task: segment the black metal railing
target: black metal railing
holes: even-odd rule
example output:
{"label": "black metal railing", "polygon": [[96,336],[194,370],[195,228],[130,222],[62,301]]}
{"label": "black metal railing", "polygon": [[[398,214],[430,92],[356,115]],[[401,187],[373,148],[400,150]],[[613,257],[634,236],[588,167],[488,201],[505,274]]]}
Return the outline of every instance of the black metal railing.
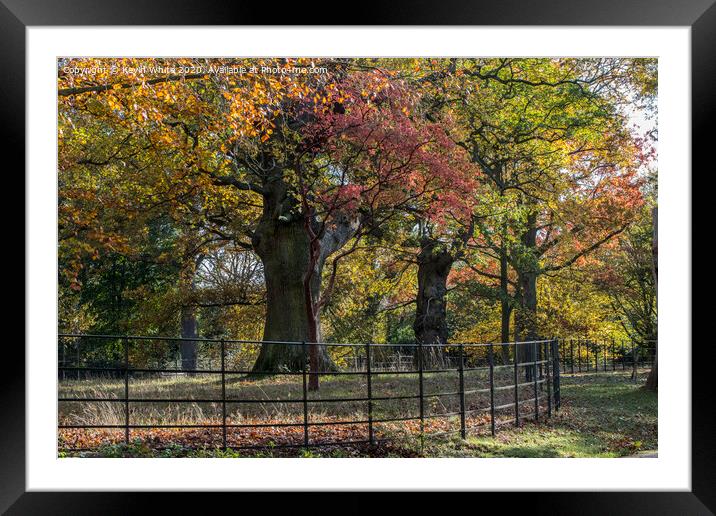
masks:
{"label": "black metal railing", "polygon": [[590,339],[572,338],[559,340],[559,352],[563,374],[570,374],[627,371],[631,372],[631,379],[636,381],[638,370],[652,368],[656,355],[656,341],[649,340],[638,343],[634,341],[612,339],[599,341]]}
{"label": "black metal railing", "polygon": [[[122,430],[125,443],[145,430],[170,429],[204,429],[220,431],[220,448],[249,449],[272,447],[304,447],[355,444],[371,444],[396,438],[396,428],[383,425],[401,423],[409,435],[418,434],[420,439],[458,433],[464,438],[471,433],[485,429],[494,435],[500,426],[551,415],[560,405],[560,351],[565,344],[555,339],[508,343],[508,354],[503,344],[355,344],[258,341],[196,338],[192,339],[128,336],[59,334],[59,433],[75,429]],[[261,346],[301,347],[304,359],[299,370],[257,371],[251,368]],[[143,413],[138,409],[146,405],[168,407],[209,404],[220,409],[215,418],[197,423],[154,421],[155,414]],[[130,396],[144,378],[153,390],[170,390],[181,382],[150,383],[165,376],[187,376],[183,386],[193,392],[183,397],[142,395],[143,386],[137,395]],[[239,411],[229,414],[229,407],[238,405],[287,410],[291,420],[264,420],[244,422],[247,417]],[[258,443],[244,444],[240,430],[301,428],[301,434],[279,439],[269,436]],[[360,438],[321,441],[319,428],[347,426],[365,426]],[[337,367],[322,371],[310,371],[308,355],[313,344],[332,356]],[[343,418],[313,409],[324,404],[352,409],[358,404],[365,404],[359,419]],[[181,342],[193,341],[198,349],[194,365],[180,360]],[[436,431],[427,428],[427,422],[439,420],[448,423],[456,419],[459,428]],[[287,380],[281,383],[263,385],[259,391],[262,397],[251,391],[252,380],[271,378]],[[107,413],[95,411],[93,419],[76,408],[93,403],[101,403]],[[363,394],[341,394],[352,376],[364,380],[355,385]],[[309,390],[309,378],[312,374],[322,379],[322,387],[317,391]],[[206,386],[218,387],[218,395],[201,395]],[[442,386],[443,377],[457,382],[456,389]],[[407,410],[410,401],[417,401],[418,414]],[[216,377],[214,384],[202,384],[201,377]],[[102,381],[110,384],[110,393],[95,392],[102,390]],[[66,440],[61,449],[78,450],[83,448],[68,445]],[[270,387],[280,392],[270,396],[263,390]],[[389,410],[380,406],[382,402],[395,403]],[[403,392],[406,386],[417,387],[417,392]],[[101,420],[108,413],[115,417],[114,421]],[[376,393],[381,384],[388,392],[384,394]],[[121,405],[121,414],[113,409]]]}

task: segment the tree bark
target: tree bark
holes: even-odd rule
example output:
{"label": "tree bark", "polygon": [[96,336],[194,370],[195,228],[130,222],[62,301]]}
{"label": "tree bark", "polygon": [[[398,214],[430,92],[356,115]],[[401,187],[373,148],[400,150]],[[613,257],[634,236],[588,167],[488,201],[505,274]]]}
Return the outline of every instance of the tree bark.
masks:
{"label": "tree bark", "polygon": [[[310,238],[304,227],[305,222],[297,201],[289,194],[287,186],[281,178],[266,184],[262,217],[253,236],[253,247],[263,263],[266,291],[266,314],[263,341],[298,342],[307,342],[306,350],[301,345],[281,344],[263,344],[253,370],[265,372],[298,371],[307,365],[308,355],[313,355],[313,370],[328,371],[336,369],[324,345],[310,345],[321,342],[320,310],[309,306],[310,301],[317,302],[320,295],[322,271],[327,258],[345,244],[358,228],[356,220],[338,217],[330,225],[321,238],[318,258],[312,262],[310,255]],[[314,267],[309,283],[311,296],[307,295],[304,281],[310,266]]]}
{"label": "tree bark", "polygon": [[[518,272],[518,278],[520,294],[520,305],[516,315],[515,327],[518,332],[517,340],[524,342],[538,340],[537,309],[538,304],[537,295],[537,287],[538,265],[537,259],[532,253],[536,246],[536,214],[530,214],[527,221],[527,228],[522,237],[523,251]],[[533,346],[529,344],[517,344],[517,356],[520,363],[534,361]],[[525,373],[526,381],[531,381],[534,367],[525,367]]]}
{"label": "tree bark", "polygon": [[[181,309],[181,337],[184,339],[194,339],[198,337],[196,313],[195,307],[190,305],[184,305]],[[187,371],[197,369],[197,342],[193,340],[182,340],[180,347],[182,370]]]}
{"label": "tree bark", "polygon": [[506,250],[502,249],[500,255],[500,285],[501,307],[501,329],[502,355],[502,361],[505,365],[509,363],[510,359],[510,345],[506,343],[510,342],[510,321],[512,310],[512,306],[509,300],[508,283],[508,264]]}
{"label": "tree bark", "polygon": [[[417,342],[424,344],[438,344],[443,345],[447,343],[448,331],[446,316],[446,310],[447,278],[455,259],[453,255],[436,241],[423,239],[421,251],[418,255],[418,292],[416,302],[416,314],[413,326]],[[423,351],[423,366],[430,368],[444,366],[444,351],[442,347],[425,347]]]}
{"label": "tree bark", "polygon": [[[263,337],[263,341],[294,342],[309,342],[313,340],[311,326],[315,324],[315,341],[320,341],[320,319],[317,313],[314,321],[309,321],[304,285],[304,277],[309,261],[309,243],[301,220],[273,221],[270,228],[265,228],[255,248],[263,264],[266,289],[266,314]],[[263,344],[253,370],[258,371],[278,372],[283,370],[297,371],[307,366],[307,350],[300,345],[284,344]],[[318,346],[318,368],[328,370],[335,368],[324,346]],[[317,297],[320,287],[320,275],[323,263],[318,263],[318,270],[311,282],[312,295]]]}
{"label": "tree bark", "polygon": [[[517,312],[516,317],[516,326],[519,330],[518,341],[525,342],[539,340],[537,322],[537,297],[536,286],[537,274],[533,271],[527,272],[522,272],[518,275],[522,294],[521,299],[522,303]],[[517,344],[517,355],[520,363],[535,361],[534,353],[532,344]],[[525,367],[525,375],[526,381],[531,381],[532,377],[533,367]]]}
{"label": "tree bark", "polygon": [[[182,299],[181,314],[180,312],[181,335],[182,339],[196,339],[198,336],[198,327],[196,313],[195,288],[196,272],[203,259],[202,255],[189,257],[186,261],[180,273],[180,294]],[[197,370],[197,341],[193,340],[182,340],[180,346],[180,353],[182,365],[182,371]]]}
{"label": "tree bark", "polygon": [[[654,284],[658,307],[658,215],[657,208],[653,208],[652,213],[653,230],[652,247],[652,268],[654,279]],[[653,366],[648,376],[646,384],[646,389],[656,392],[658,389],[658,373],[657,369],[658,363],[658,336],[655,345],[655,354]]]}

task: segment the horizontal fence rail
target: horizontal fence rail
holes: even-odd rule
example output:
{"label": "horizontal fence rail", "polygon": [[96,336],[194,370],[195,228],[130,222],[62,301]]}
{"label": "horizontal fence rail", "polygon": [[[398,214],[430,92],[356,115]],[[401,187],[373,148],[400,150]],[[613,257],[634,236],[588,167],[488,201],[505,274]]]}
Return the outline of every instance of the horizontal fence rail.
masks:
{"label": "horizontal fence rail", "polygon": [[630,371],[632,380],[636,381],[638,369],[652,369],[656,356],[656,341],[647,340],[640,343],[626,340],[616,340],[598,341],[580,338],[575,339],[559,339],[559,353],[563,374],[601,373],[621,371]]}
{"label": "horizontal fence rail", "polygon": [[[409,435],[418,434],[422,445],[424,437],[459,434],[462,438],[483,429],[494,435],[499,427],[531,419],[536,421],[561,407],[560,374],[580,372],[591,364],[591,371],[646,367],[654,359],[639,346],[615,347],[588,341],[553,339],[493,344],[487,343],[435,344],[319,343],[111,335],[58,334],[59,415],[58,431],[87,430],[123,430],[122,439],[113,441],[129,443],[133,432],[163,429],[200,429],[219,431],[221,449],[287,448],[363,444],[374,444],[396,438],[389,432],[380,430],[380,425],[401,423],[407,425]],[[133,417],[150,405],[195,407],[206,403],[219,408],[213,420],[201,423],[138,421]],[[147,378],[156,379],[159,390],[170,391],[183,376],[188,388],[202,388],[202,378],[214,379],[218,395],[132,395],[133,384]],[[300,351],[299,366],[276,371],[254,370],[253,363],[262,346],[284,346],[286,350]],[[271,435],[259,444],[230,443],[238,430],[254,431],[258,429],[296,429],[300,434],[293,435],[295,442],[276,441]],[[292,421],[250,422],[235,421],[231,410],[241,418],[250,409],[236,412],[236,406],[292,411]],[[262,393],[262,397],[246,397],[247,384],[269,378],[285,379],[283,396]],[[360,392],[347,395],[332,395],[333,385],[311,392],[308,378],[332,378],[349,385],[353,377]],[[313,434],[322,428],[362,427],[361,439],[318,440]],[[322,414],[320,407],[347,407],[361,405],[359,418],[314,419]],[[330,354],[337,366],[311,371],[308,356],[313,345]],[[83,385],[106,380],[120,386],[109,396],[83,390]],[[458,429],[437,432],[426,429],[428,421],[458,422]],[[90,421],[75,407],[99,404],[104,412],[95,411]],[[432,392],[429,387],[444,380],[454,381],[455,387]],[[398,403],[394,413],[381,412],[381,403]],[[381,381],[389,390],[395,381],[399,393],[380,393]],[[195,347],[193,356],[183,356],[188,341]],[[97,422],[105,413],[115,416],[112,422]],[[415,387],[417,392],[404,393],[399,390],[407,385]],[[412,401],[417,403],[417,414],[406,410]],[[79,450],[83,447],[60,447],[65,450]],[[432,411],[436,405],[444,408],[439,412]]]}

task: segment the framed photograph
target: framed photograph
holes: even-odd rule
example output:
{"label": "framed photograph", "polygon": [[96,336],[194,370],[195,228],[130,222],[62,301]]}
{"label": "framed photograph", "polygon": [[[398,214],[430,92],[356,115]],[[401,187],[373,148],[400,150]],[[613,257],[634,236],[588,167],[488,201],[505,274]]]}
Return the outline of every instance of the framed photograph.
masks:
{"label": "framed photograph", "polygon": [[24,354],[12,346],[3,391],[0,508],[9,514],[126,513],[144,509],[150,491],[166,508],[187,508],[182,492],[351,491],[351,506],[371,507],[365,493],[377,491],[459,491],[502,499],[504,490],[520,493],[509,501],[537,513],[713,514],[716,509],[712,412],[706,360],[691,345],[691,171],[703,158],[712,127],[716,8],[707,1],[537,4],[512,0],[498,7],[450,1],[436,6],[392,4],[369,16],[367,6],[343,23],[300,11],[276,19],[275,7],[211,5],[192,1],[99,6],[79,0],[61,6],[42,1],[0,0],[3,71],[0,96],[9,155],[24,146],[26,202],[26,337]]}

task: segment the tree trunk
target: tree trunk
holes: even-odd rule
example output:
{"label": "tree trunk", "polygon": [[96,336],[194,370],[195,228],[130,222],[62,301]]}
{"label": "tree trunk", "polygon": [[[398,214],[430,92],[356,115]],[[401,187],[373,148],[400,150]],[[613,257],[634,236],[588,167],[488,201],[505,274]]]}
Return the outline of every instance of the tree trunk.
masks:
{"label": "tree trunk", "polygon": [[[519,328],[519,332],[518,340],[522,342],[526,342],[538,340],[538,332],[536,315],[537,311],[536,273],[530,271],[519,274],[520,287],[522,294],[522,302],[516,314],[516,328]],[[531,362],[535,360],[533,352],[533,346],[530,344],[517,344],[517,355],[520,363]],[[525,373],[526,381],[531,381],[532,377],[533,367],[525,367]]]}
{"label": "tree trunk", "polygon": [[[328,354],[326,347],[316,344],[321,341],[319,298],[323,268],[327,258],[343,246],[358,230],[358,219],[335,214],[323,233],[317,246],[318,256],[311,260],[311,239],[306,231],[304,215],[295,197],[291,195],[285,182],[279,178],[267,182],[264,187],[262,216],[253,236],[252,243],[255,251],[262,260],[267,294],[263,341],[307,342],[306,351],[300,345],[282,344],[263,344],[252,371],[278,372],[284,370],[297,371],[305,367],[309,354],[314,371],[332,371],[337,368]],[[310,292],[307,293],[305,281],[311,267]],[[313,219],[310,224],[319,224]]]}
{"label": "tree trunk", "polygon": [[[194,339],[198,337],[196,313],[194,306],[186,305],[181,307],[181,337],[184,339]],[[182,370],[187,371],[197,369],[197,342],[193,340],[182,340],[180,346],[180,350]]]}
{"label": "tree trunk", "polygon": [[502,346],[501,353],[503,366],[510,362],[510,338],[511,334],[510,321],[513,308],[509,302],[503,301],[501,303],[501,338]]}
{"label": "tree trunk", "polygon": [[506,343],[510,342],[510,321],[512,310],[512,306],[509,300],[508,283],[508,264],[506,251],[503,248],[500,254],[500,285],[501,307],[501,329],[502,355],[502,361],[504,365],[508,364],[510,360],[510,345]]}
{"label": "tree trunk", "polygon": [[[424,240],[418,258],[418,292],[416,302],[416,314],[413,326],[417,342],[424,344],[438,344],[443,345],[447,343],[448,333],[446,311],[447,278],[455,258],[436,241]],[[444,365],[444,351],[442,347],[426,347],[423,351],[423,367],[430,368],[438,368]]]}
{"label": "tree trunk", "polygon": [[[199,255],[189,257],[185,262],[180,272],[180,292],[182,303],[180,316],[181,332],[182,339],[194,339],[198,337],[198,329],[196,313],[195,287],[196,275],[197,270],[204,258],[200,253]],[[182,340],[180,346],[180,353],[182,365],[182,371],[197,370],[197,341],[191,340]]]}
{"label": "tree trunk", "polygon": [[[654,279],[654,284],[658,306],[658,215],[657,208],[653,208],[652,213],[653,228],[652,251],[652,267]],[[658,336],[655,345],[655,354],[653,366],[648,376],[646,384],[646,389],[656,392],[658,389],[658,373],[657,369],[658,357]]]}
{"label": "tree trunk", "polygon": [[[309,261],[309,241],[304,229],[302,220],[276,220],[269,229],[264,229],[254,246],[263,264],[266,289],[266,313],[263,341],[298,342],[310,343],[313,339],[311,326],[315,323],[309,320],[304,284],[304,279]],[[258,371],[278,372],[283,370],[298,371],[307,366],[308,350],[299,345],[285,344],[263,344],[253,370]],[[317,346],[317,366],[319,370],[331,370],[335,367],[324,346]],[[311,292],[316,300],[319,293],[321,274],[323,263],[318,263],[318,269],[311,281]],[[316,314],[315,329],[316,341],[320,343],[320,315]]]}
{"label": "tree trunk", "polygon": [[[523,342],[538,340],[537,309],[537,288],[538,265],[537,260],[532,253],[536,246],[536,214],[529,214],[527,222],[527,229],[522,237],[523,252],[518,273],[518,277],[521,302],[516,317],[515,325],[519,330],[518,340]],[[517,355],[520,363],[535,361],[533,346],[529,344],[518,344],[517,349]],[[526,381],[531,381],[534,367],[525,367],[525,373]]]}

